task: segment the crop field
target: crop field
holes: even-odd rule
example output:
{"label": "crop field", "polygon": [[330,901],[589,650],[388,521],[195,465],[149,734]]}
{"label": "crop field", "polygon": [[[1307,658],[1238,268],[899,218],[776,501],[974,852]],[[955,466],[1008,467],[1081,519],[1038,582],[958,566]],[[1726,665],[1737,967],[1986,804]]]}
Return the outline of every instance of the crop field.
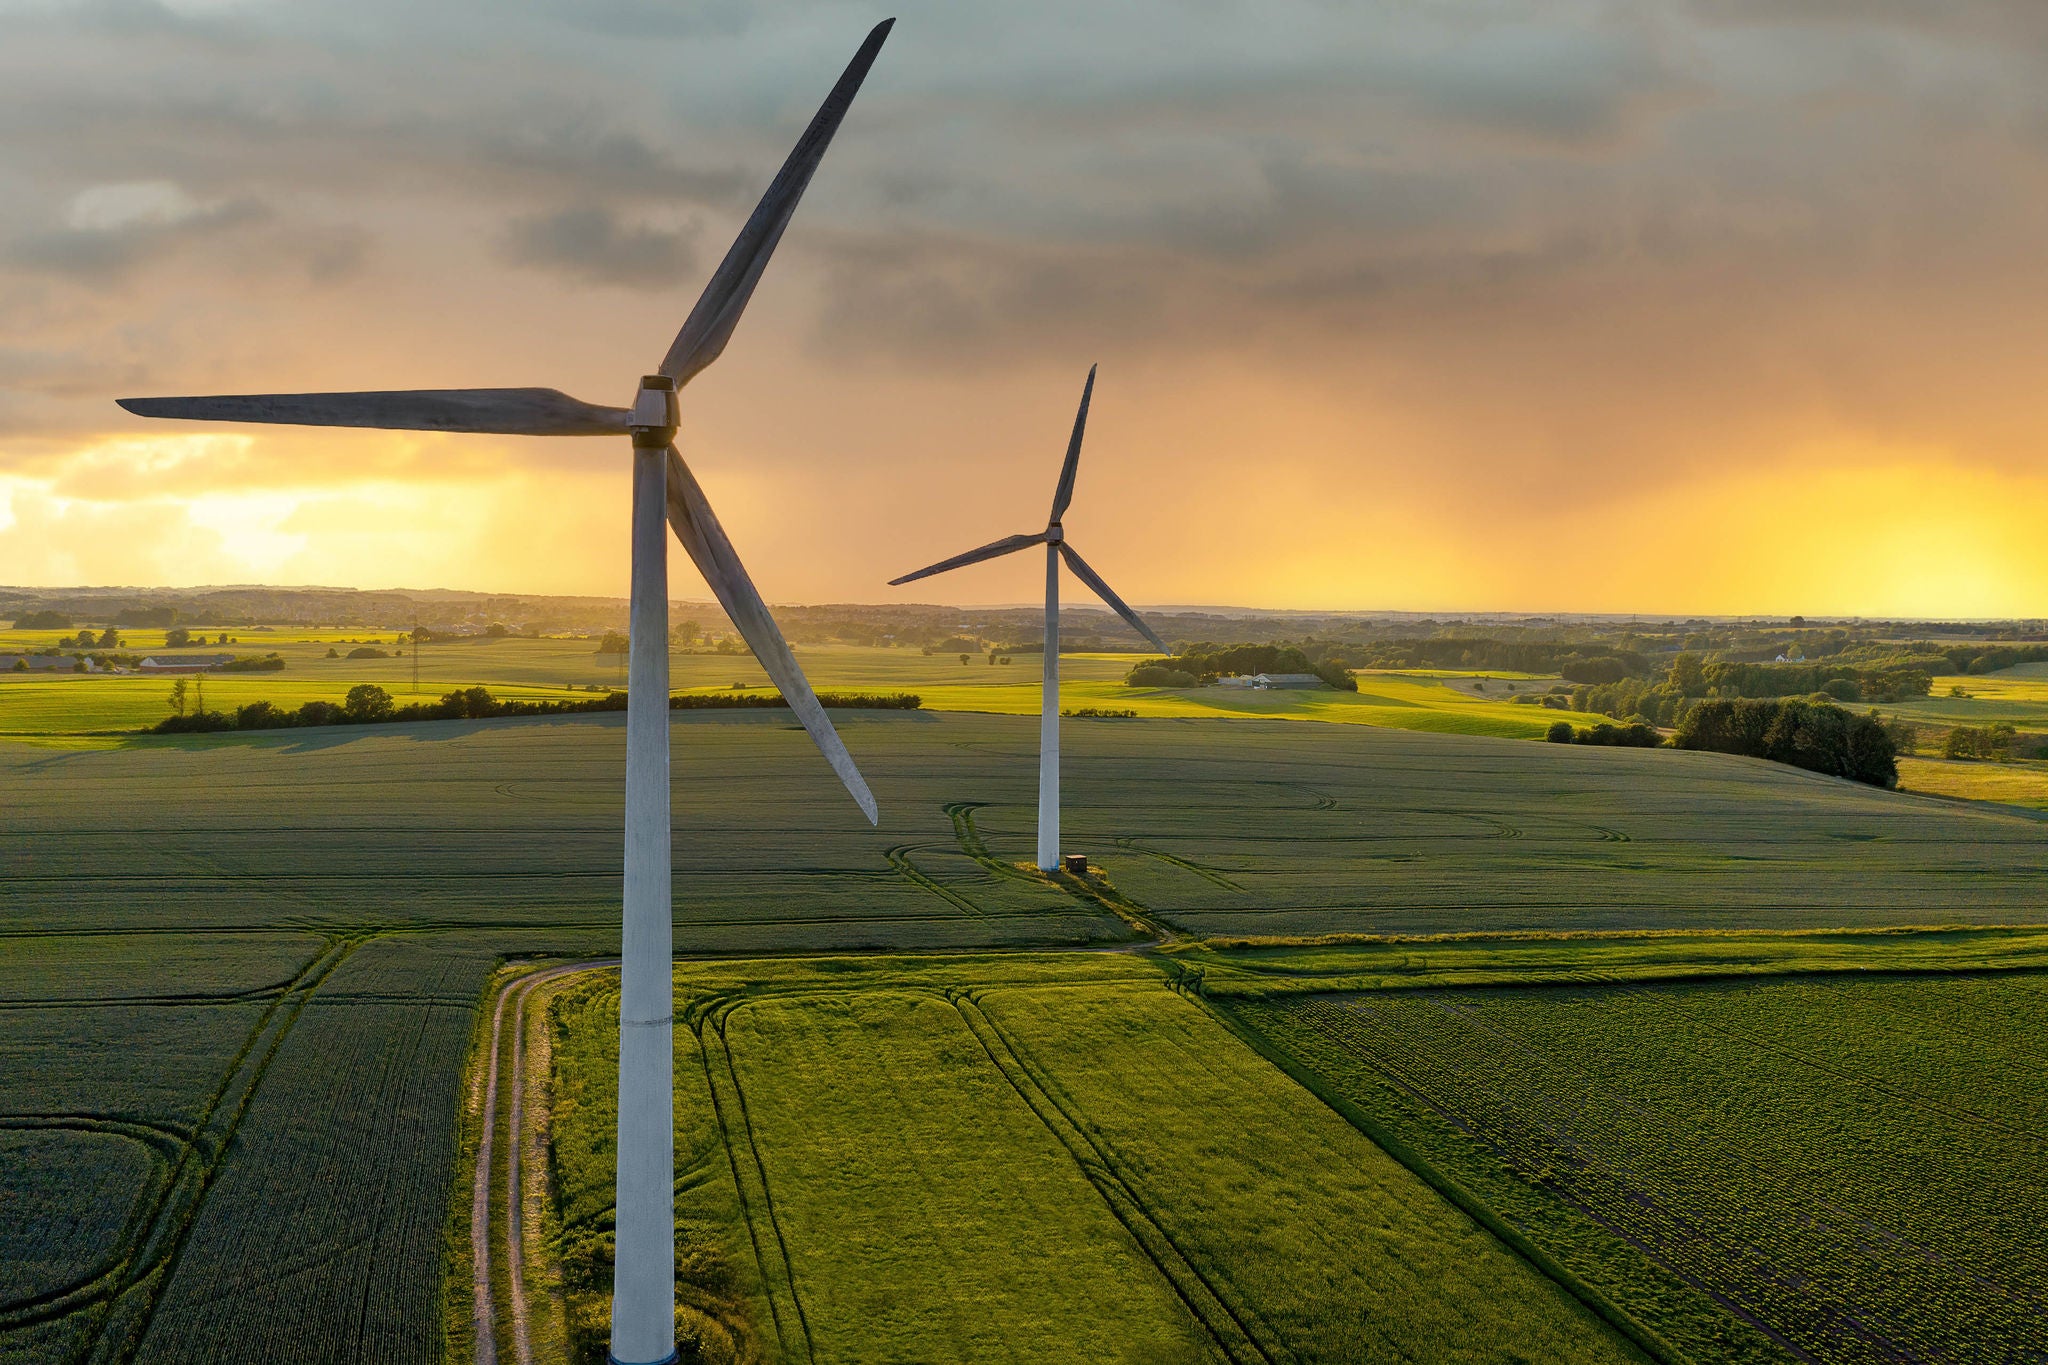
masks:
{"label": "crop field", "polygon": [[[1362,674],[1360,693],[1213,688],[1175,690],[1130,688],[1120,681],[1139,656],[1120,654],[1062,655],[1062,706],[1132,710],[1147,718],[1305,720],[1536,740],[1559,717],[1587,726],[1604,718],[1508,704],[1503,698],[1515,684],[1491,675],[1418,672]],[[206,705],[224,711],[261,699],[292,708],[311,700],[339,702],[351,686],[366,682],[383,686],[401,701],[434,698],[455,687],[484,686],[507,699],[567,699],[597,687],[623,687],[617,655],[594,655],[589,640],[482,638],[424,646],[419,692],[412,692],[410,657],[362,660],[324,657],[330,647],[346,653],[354,636],[295,632],[275,637],[243,636],[228,652],[277,652],[288,661],[284,671],[203,675]],[[914,650],[832,645],[803,648],[798,655],[814,685],[823,690],[915,692],[931,710],[1035,716],[1040,708],[1040,656],[1019,654],[1010,665],[989,665],[986,656],[926,655]],[[167,716],[168,679],[134,675],[0,675],[0,737],[74,737],[140,729]],[[765,675],[748,656],[676,653],[671,659],[672,685],[678,691],[768,691]],[[0,653],[9,635],[21,635],[17,647],[54,640],[55,632],[0,632]],[[1500,690],[1497,698],[1473,690],[1481,682]]]}
{"label": "crop field", "polygon": [[[1935,678],[1931,696],[1883,706],[1912,721],[1945,727],[1953,724],[1982,725],[2008,721],[2020,729],[2048,730],[2048,666],[2030,664],[1983,675],[1943,675]],[[1969,695],[1960,698],[1949,695],[1958,686]]]}
{"label": "crop field", "polygon": [[[678,1171],[690,1331],[711,1342],[741,1342],[765,1360],[1268,1361],[1349,1359],[1619,1361],[1641,1358],[1610,1326],[1525,1264],[1136,959],[1065,954],[1030,958],[719,965],[678,971]],[[608,1216],[617,977],[609,975],[564,994],[557,1007],[557,1090],[574,1099],[553,1124],[567,1241],[601,1240]],[[606,1288],[595,1257],[569,1285],[573,1317]]]}
{"label": "crop field", "polygon": [[2048,811],[2048,763],[2002,763],[1978,761],[1952,761],[1906,757],[1898,760],[1902,789],[1969,800],[1993,801]]}
{"label": "crop field", "polygon": [[[592,957],[617,951],[623,731],[616,715],[160,739],[78,751],[0,743],[0,1194],[10,1212],[0,1272],[0,1361],[151,1360],[291,1360],[339,1350],[382,1361],[438,1359],[444,1326],[441,1256],[478,998],[505,956]],[[1928,965],[2012,966],[2040,947],[1990,926],[2037,923],[2044,824],[2016,813],[1875,791],[1723,755],[1589,749],[1353,726],[1183,720],[1075,721],[1067,726],[1067,844],[1100,870],[1085,883],[1051,881],[1019,867],[1032,848],[1036,737],[1031,717],[843,712],[845,735],[883,802],[877,830],[838,795],[804,735],[776,713],[692,713],[675,717],[677,949],[700,957],[1133,946],[1145,924],[1222,936],[1219,945],[1175,944],[1210,981],[1269,979],[1274,951],[1303,954],[1287,971],[1325,991],[1342,978],[1311,946],[1237,949],[1229,941],[1282,934],[1527,933],[1532,945],[1488,951],[1557,956],[1540,936],[1571,932],[1978,926],[1914,939]],[[1151,1061],[1206,1106],[1224,1106],[1191,1042],[1173,1042],[1186,1001],[1161,989],[1140,1015],[1117,993],[1049,1025],[1029,991],[1070,989],[983,973],[964,982],[1045,1095],[1079,1106],[1091,1139],[1119,1143],[1121,1179],[1204,1274],[1236,1253],[1204,1241],[1203,1219],[1243,1213],[1177,1214],[1143,1163],[1206,1160],[1161,1096],[1052,1048],[1043,1031],[1087,1033],[1106,1066],[1121,1034],[1162,1039]],[[950,1058],[976,1035],[921,1033],[930,994],[899,961],[869,1014],[729,1013],[742,1084],[772,1025],[825,1061],[842,1040]],[[1768,936],[1657,950],[1683,970],[1718,958],[1841,966],[1842,941]],[[1220,1274],[1280,1337],[1306,1331],[1250,1262]],[[1175,1304],[1230,1340],[1223,1311],[1168,1274]],[[762,1080],[762,1122],[793,1123],[803,1097]],[[1160,971],[1115,954],[1063,973]],[[709,1295],[748,1293],[744,1257]],[[1367,1277],[1343,1291],[1369,1303],[1391,1283]],[[1100,1265],[1154,1265],[1127,1246]],[[1407,946],[1391,955],[1439,957],[1462,949]],[[1126,1091],[1141,1120],[1106,1107]]]}
{"label": "crop field", "polygon": [[[1819,927],[2033,922],[2048,827],[2025,815],[1857,787],[1777,765],[1711,754],[1586,749],[1352,727],[1104,720],[1068,723],[1067,848],[1087,853],[1124,895],[1190,933],[1244,935],[1643,928]],[[612,926],[617,912],[622,724],[603,715],[529,721],[455,722],[162,740],[104,752],[0,747],[8,830],[23,836],[0,890],[0,929],[154,921],[186,928]],[[1124,936],[1118,921],[1015,869],[1033,847],[1036,727],[1019,717],[846,712],[847,740],[882,797],[879,831],[834,792],[803,735],[776,713],[683,713],[675,719],[679,947],[697,953],[1084,942]]]}
{"label": "crop field", "polygon": [[[1236,1002],[1238,1016],[1306,1067],[1393,1147],[1415,1155],[1484,1203],[1548,1254],[1694,1359],[2024,1362],[2048,1356],[2048,1262],[2037,1232],[2048,1212],[2048,1078],[2041,1041],[2048,1018],[2048,975],[1817,978],[1745,983],[1285,996]],[[1703,1317],[1700,1293],[1731,1311]]]}

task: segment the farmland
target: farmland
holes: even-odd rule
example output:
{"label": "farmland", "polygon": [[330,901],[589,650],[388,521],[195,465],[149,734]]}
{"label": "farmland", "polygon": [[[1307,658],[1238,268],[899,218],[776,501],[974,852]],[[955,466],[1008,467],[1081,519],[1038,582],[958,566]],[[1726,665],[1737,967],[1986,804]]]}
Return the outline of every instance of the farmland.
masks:
{"label": "farmland", "polygon": [[[204,675],[206,706],[225,711],[262,699],[290,708],[312,700],[339,702],[351,686],[366,682],[383,686],[401,701],[432,698],[456,687],[483,686],[508,699],[568,699],[598,688],[622,686],[618,655],[595,655],[590,640],[481,637],[423,646],[419,693],[412,692],[410,657],[378,659],[325,658],[329,648],[346,655],[359,633],[287,631],[224,648],[227,652],[276,652],[287,661],[282,671]],[[1584,725],[1600,718],[1514,705],[1476,693],[1465,675],[1374,673],[1361,676],[1361,692],[1133,689],[1121,682],[1137,655],[1075,654],[1062,656],[1063,706],[1130,709],[1147,718],[1312,720],[1453,733],[1538,739],[1559,715]],[[1020,653],[1006,666],[976,654],[963,666],[955,654],[926,655],[914,650],[826,644],[804,648],[798,656],[820,690],[915,692],[928,709],[1033,716],[1040,708],[1039,656]],[[41,737],[96,735],[143,728],[166,716],[167,679],[132,675],[0,675],[0,736]],[[671,657],[672,685],[679,691],[768,691],[765,675],[751,659],[740,655],[677,653]],[[0,632],[0,651],[50,644],[56,632]]]}
{"label": "farmland", "polygon": [[[1050,956],[912,964],[851,960],[681,970],[677,988],[690,1025],[679,1032],[678,1163],[695,1302],[711,1284],[750,1309],[768,1358],[789,1360],[1018,1359],[1239,1361],[1354,1358],[1499,1359],[1495,1342],[1516,1339],[1529,1359],[1617,1362],[1637,1358],[1613,1329],[1502,1248],[1407,1171],[1242,1044],[1141,960]],[[607,1193],[616,978],[607,976],[562,997],[557,1090],[577,1099],[555,1130],[555,1152],[571,1241],[601,1231]],[[601,1276],[570,1285],[572,1317],[605,1290]]]}
{"label": "farmland", "polygon": [[1315,1071],[1372,1126],[1488,1203],[1572,1272],[1596,1284],[1695,1359],[1778,1359],[1766,1343],[1696,1311],[1700,1290],[1800,1357],[1836,1361],[2038,1360],[2048,1348],[2048,1268],[2036,1232],[2048,1208],[2040,1181],[2014,1177],[2042,1165],[2048,1096],[2037,1038],[2048,1013],[2048,978],[2026,975],[1483,991],[1398,991],[1240,1002],[1242,1017]]}
{"label": "farmland", "polygon": [[[1061,1189],[1088,1193],[1090,1274],[1132,1289],[1132,1341],[1210,1351],[1235,1307],[1311,1359],[1329,1348],[1264,1268],[1359,1212],[1370,1149],[1330,1128],[1313,1189],[1287,1186],[1256,1145],[1234,1151],[1274,1200],[1274,1240],[1206,1241],[1209,1222],[1248,1224],[1251,1194],[1215,1177],[1183,1190],[1159,1173],[1215,1160],[1155,1075],[1255,1143],[1298,1098],[1160,975],[1190,975],[1227,1010],[1281,982],[1306,998],[1439,969],[1497,980],[1836,970],[1886,960],[1929,971],[2039,966],[2040,935],[1997,927],[2039,923],[2038,870],[2048,827],[2016,813],[1863,789],[1783,768],[1708,754],[1598,750],[1346,725],[1147,719],[1067,725],[1068,844],[1100,869],[1086,889],[1019,870],[1032,842],[1035,725],[989,714],[839,713],[850,746],[883,799],[880,829],[820,792],[825,773],[802,733],[773,712],[676,715],[677,943],[688,984],[758,1111],[767,1176],[831,1182],[790,1137],[812,1093],[849,1094],[830,1062],[843,1046],[967,1098],[1035,1086],[1053,1108],[1004,1108],[1001,1178],[1079,1218]],[[160,739],[79,750],[0,744],[0,1151],[4,1196],[34,1236],[10,1243],[0,1282],[0,1359],[181,1360],[204,1340],[217,1360],[313,1358],[334,1347],[384,1361],[436,1360],[452,1314],[440,1277],[478,1025],[477,1002],[503,958],[566,960],[617,951],[622,727],[612,715]],[[706,1186],[692,1219],[708,1247],[702,1304],[736,1341],[777,1341],[766,1305],[863,1273],[823,1243],[870,1248],[887,1228],[827,1196],[787,1292],[721,1237],[759,1214]],[[1458,1222],[1382,1170],[1400,1219],[1365,1221],[1390,1261],[1438,1267]],[[834,1010],[812,1012],[763,955],[892,955]],[[589,1162],[603,1163],[602,1043],[567,1015],[561,1050],[592,1083],[559,1106],[557,1137],[583,1122]],[[1214,1286],[1214,1304],[1164,1272],[1115,1213],[1122,1191]],[[946,1110],[843,1114],[853,1147],[899,1122],[933,1144],[969,1142]],[[990,957],[992,951],[1134,946],[1134,915],[1184,936],[1164,957]],[[1486,1295],[1545,1331],[1582,1318],[1540,1286]],[[934,1190],[928,1214],[985,1239],[1013,1225],[974,1225],[959,1184]],[[1399,1286],[1387,1264],[1360,1262],[1335,1292],[1368,1304]],[[1079,1133],[1116,1154],[1108,1195],[1061,1139]],[[602,1193],[584,1172],[563,1224],[602,1231]],[[989,1061],[957,997],[1010,1042],[1014,1073]],[[813,1058],[784,1085],[758,1063],[771,1044]],[[907,1310],[875,1328],[905,1342],[926,1328]],[[821,1322],[868,1311],[819,1288]],[[678,1119],[705,1152],[702,1105]],[[1030,1304],[1012,1304],[1016,1332],[1031,1333]]]}

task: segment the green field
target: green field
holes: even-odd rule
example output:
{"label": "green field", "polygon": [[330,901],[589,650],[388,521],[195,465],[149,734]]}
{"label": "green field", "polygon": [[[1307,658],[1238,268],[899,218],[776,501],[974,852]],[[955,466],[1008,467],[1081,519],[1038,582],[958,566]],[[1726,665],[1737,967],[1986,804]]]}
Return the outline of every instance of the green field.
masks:
{"label": "green field", "polygon": [[[2048,1015],[2048,976],[1808,979],[1766,983],[1304,996],[1238,1004],[1244,1019],[1304,1063],[1380,1132],[1475,1194],[1573,1273],[1593,1283],[1693,1359],[1781,1360],[1775,1341],[1797,1358],[1837,1361],[2026,1361],[2048,1354],[2048,1262],[2038,1241],[2048,1193],[2032,1176],[2048,1156],[2048,1092],[2039,1040]],[[1698,1311],[1702,1291],[1762,1333]]]}
{"label": "green field", "polygon": [[1998,802],[2048,811],[2048,762],[2005,763],[1908,758],[1898,760],[1901,789],[1962,799]]}
{"label": "green field", "polygon": [[[887,961],[832,960],[749,973],[746,964],[679,972],[678,1178],[697,1303],[711,1284],[750,1310],[765,1359],[855,1361],[979,1359],[1103,1361],[1426,1360],[1622,1361],[1641,1358],[1612,1330],[1235,1038],[1140,959],[1049,955],[1017,960],[966,959],[901,968]],[[556,1127],[557,1176],[571,1239],[601,1232],[608,1214],[617,978],[610,976],[566,994],[558,1008],[557,1091],[577,1099]],[[593,1320],[608,1280],[572,1283],[572,1314]]]}
{"label": "green field", "polygon": [[[1064,1290],[1074,1304],[1123,1285],[1135,1341],[1211,1349],[1238,1311],[1302,1358],[1344,1358],[1290,1293],[1370,1305],[1400,1291],[1392,1261],[1468,1288],[1416,1317],[1497,1310],[1566,1346],[1589,1302],[1507,1254],[1416,1191],[1273,1069],[1164,979],[1198,984],[1229,1010],[1283,982],[1303,998],[1449,966],[1490,979],[1615,978],[1864,968],[2040,968],[2039,911],[2048,826],[2016,812],[1878,791],[1723,755],[1582,748],[1351,725],[1076,720],[1067,726],[1067,844],[1100,870],[1086,887],[1030,874],[1037,735],[1029,716],[840,712],[844,734],[883,802],[881,828],[869,829],[786,714],[681,712],[674,718],[678,951],[748,965],[687,968],[750,1101],[760,1100],[762,1184],[835,1179],[795,1134],[816,1094],[851,1095],[832,1058],[857,1046],[934,1085],[905,1088],[901,1124],[960,1151],[928,1211],[987,1241],[1033,1245],[1014,1218],[973,1225],[964,1195],[973,1165],[1044,1212],[1119,1228]],[[479,996],[503,958],[596,956],[617,950],[623,728],[616,714],[162,739],[95,748],[0,745],[0,1186],[16,1235],[0,1258],[0,1361],[218,1359],[441,1359],[449,1302],[442,1254]],[[722,1238],[759,1218],[745,1179],[690,1215],[729,1272],[702,1300],[737,1341],[780,1342],[772,1311],[818,1284],[821,1330],[912,1340],[932,1323],[850,1297],[865,1268],[858,1200],[813,1208],[819,1231],[774,1280]],[[979,953],[968,976],[954,959],[891,958],[858,1008],[813,1013],[793,989],[734,994],[775,954],[931,952]],[[938,1098],[1005,1093],[1019,1096],[986,1155]],[[1259,1154],[1274,1132],[1268,1110],[1327,1145],[1302,1183]],[[1066,953],[995,969],[991,951],[1138,947],[1140,923],[1186,935],[1161,958]],[[1273,1278],[1269,1268],[1337,1228],[1361,1260]],[[890,1137],[889,1117],[836,1108],[850,1154]],[[588,1178],[562,1209],[567,1225],[600,1228],[602,1191]],[[1016,1070],[994,1063],[962,1001],[1005,1041]],[[583,1095],[590,1155],[603,1144],[603,1094]],[[784,1076],[758,1060],[783,1043],[814,1060]],[[1115,1217],[1126,1196],[1178,1250]],[[1075,1133],[1113,1153],[1098,1168],[1073,1159]],[[1362,936],[1376,942],[1259,946],[1275,937]],[[1003,1309],[1026,1334],[1032,1306]],[[1859,935],[1753,933],[1851,928]]]}
{"label": "green field", "polygon": [[[1470,691],[1474,674],[1363,673],[1359,693],[1202,688],[1183,690],[1132,689],[1120,681],[1139,656],[1112,654],[1063,655],[1062,706],[1128,709],[1151,718],[1267,718],[1352,723],[1447,733],[1537,738],[1560,716],[1582,725],[1603,719],[1492,700]],[[312,699],[337,702],[358,682],[382,685],[400,701],[434,698],[456,687],[484,686],[505,699],[563,699],[590,688],[623,686],[616,655],[594,655],[590,640],[481,638],[424,646],[419,692],[412,691],[410,659],[325,659],[329,647],[346,653],[353,635],[293,631],[261,639],[261,653],[275,650],[288,661],[284,671],[203,675],[206,705],[223,712],[259,699],[292,708]],[[985,656],[925,655],[917,650],[839,645],[803,647],[798,656],[814,686],[827,691],[913,691],[932,710],[1034,715],[1040,710],[1040,657],[1016,654],[1011,665],[990,665]],[[167,716],[168,679],[133,675],[0,675],[0,737],[75,737],[139,730]],[[671,657],[672,686],[680,691],[769,690],[762,670],[745,655],[676,654]],[[56,632],[0,632],[0,652],[54,641]],[[248,635],[228,652],[255,651]]]}

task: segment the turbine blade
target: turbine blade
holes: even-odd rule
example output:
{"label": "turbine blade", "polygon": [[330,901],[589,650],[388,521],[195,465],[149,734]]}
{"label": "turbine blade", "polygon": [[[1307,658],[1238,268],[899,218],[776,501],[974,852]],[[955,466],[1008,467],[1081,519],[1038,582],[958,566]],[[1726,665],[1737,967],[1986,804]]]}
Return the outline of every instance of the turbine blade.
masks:
{"label": "turbine blade", "polygon": [[872,825],[879,819],[875,799],[812,689],[699,486],[672,444],[667,455],[668,521],[714,593],[789,706]]}
{"label": "turbine blade", "polygon": [[630,411],[588,404],[549,388],[509,388],[132,398],[116,400],[121,408],[142,416],[208,421],[556,436],[624,434]]}
{"label": "turbine blade", "polygon": [[1058,523],[1072,500],[1078,463],[1097,367],[1091,365],[1078,410],[1049,521]]}
{"label": "turbine blade", "polygon": [[871,31],[819,109],[697,301],[659,367],[659,372],[675,379],[679,388],[718,358],[734,330],[769,259],[895,21],[888,18]]}
{"label": "turbine blade", "polygon": [[952,557],[890,581],[891,586],[900,585],[967,565],[1003,556],[1033,545],[1044,543],[1047,537],[1044,533],[1014,535]]}
{"label": "turbine blade", "polygon": [[1060,553],[1074,573],[1142,636],[1154,645],[1162,654],[1170,656],[1172,652],[1145,621],[1115,593],[1069,544],[1062,542],[1059,546]]}

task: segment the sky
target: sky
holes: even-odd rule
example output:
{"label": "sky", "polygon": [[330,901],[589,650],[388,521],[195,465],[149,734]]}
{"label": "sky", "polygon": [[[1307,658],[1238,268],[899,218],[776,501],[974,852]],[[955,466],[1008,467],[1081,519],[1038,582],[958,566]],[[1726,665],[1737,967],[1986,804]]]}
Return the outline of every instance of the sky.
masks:
{"label": "sky", "polygon": [[[722,359],[685,389],[680,445],[769,601],[1028,602],[1041,590],[1033,555],[894,590],[886,579],[975,544],[1042,525],[1084,375],[1101,365],[1069,537],[1130,601],[1366,609],[2048,616],[2048,7],[2037,0],[1211,0],[908,3]],[[853,4],[667,0],[0,0],[0,583],[181,585],[251,582],[625,594],[629,459],[624,442],[210,426],[132,418],[111,401],[126,395],[540,384],[621,406],[663,353],[728,241],[868,27],[891,11]],[[705,595],[678,552],[673,596]]]}

